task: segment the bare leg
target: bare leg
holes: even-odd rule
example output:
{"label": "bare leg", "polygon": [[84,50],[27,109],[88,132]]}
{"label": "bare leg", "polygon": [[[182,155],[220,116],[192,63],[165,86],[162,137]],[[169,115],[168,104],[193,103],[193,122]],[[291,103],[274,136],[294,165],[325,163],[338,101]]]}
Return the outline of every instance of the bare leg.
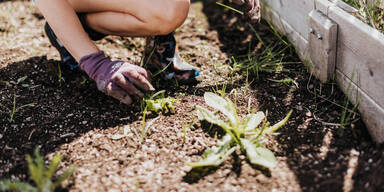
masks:
{"label": "bare leg", "polygon": [[98,51],[97,48],[84,31],[75,13],[76,12],[85,12],[89,13],[86,18],[88,25],[95,30],[105,34],[109,34],[127,36],[139,36],[160,35],[170,33],[183,23],[186,17],[189,9],[189,0],[105,0],[38,0],[38,6],[48,22],[55,32],[57,36],[63,43],[70,53],[74,56],[77,61],[82,57],[91,53]]}
{"label": "bare leg", "polygon": [[[84,56],[98,51],[98,49],[88,36],[84,30],[74,10],[68,2],[63,0],[38,0],[37,5],[47,21],[48,21],[58,37],[65,46],[75,58],[78,62],[82,56]],[[66,18],[64,23],[62,18]]]}
{"label": "bare leg", "polygon": [[143,96],[135,87],[140,87],[146,91],[155,90],[150,83],[150,78],[146,70],[138,66],[122,62],[113,62],[100,52],[88,35],[84,30],[76,13],[81,12],[86,13],[86,21],[88,26],[100,33],[127,36],[145,36],[164,35],[173,31],[182,24],[187,16],[189,8],[189,0],[38,0],[37,5],[55,33],[57,38],[64,44],[64,46],[77,61],[82,60],[80,66],[92,79],[96,81],[98,88],[109,95],[118,99],[124,103],[129,104],[132,102],[130,95]]}
{"label": "bare leg", "polygon": [[125,13],[115,12],[102,12],[98,13],[90,13],[86,14],[87,25],[96,31],[101,33],[110,35],[127,36],[151,36],[155,35],[166,34],[172,32],[171,29],[166,29],[163,27],[156,27],[140,21],[133,16]]}
{"label": "bare leg", "polygon": [[[187,16],[190,4],[189,0],[108,0],[108,4],[104,0],[68,0],[76,12],[83,12],[90,13],[87,17],[87,22],[89,23],[90,27],[100,32],[115,32],[112,34],[121,35],[129,35],[133,34],[135,36],[158,35],[162,35],[170,33],[183,23]],[[116,34],[117,30],[121,32]]]}

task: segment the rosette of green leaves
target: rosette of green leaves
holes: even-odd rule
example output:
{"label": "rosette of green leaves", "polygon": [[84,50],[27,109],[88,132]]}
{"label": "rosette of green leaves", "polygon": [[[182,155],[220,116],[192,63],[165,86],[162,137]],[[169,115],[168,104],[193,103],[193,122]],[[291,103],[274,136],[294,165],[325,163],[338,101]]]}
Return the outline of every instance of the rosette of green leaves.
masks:
{"label": "rosette of green leaves", "polygon": [[13,181],[9,180],[4,180],[0,181],[0,191],[12,191],[33,192],[53,192],[56,188],[60,186],[60,184],[72,175],[75,169],[74,166],[71,166],[54,180],[52,179],[58,168],[62,159],[61,155],[55,155],[47,167],[45,164],[43,158],[40,154],[39,148],[36,148],[34,152],[34,159],[29,155],[26,156],[26,158],[28,165],[30,176],[35,185],[32,185],[28,183],[22,182],[18,180]]}
{"label": "rosette of green leaves", "polygon": [[163,90],[161,91],[160,91],[151,96],[149,96],[143,99],[143,104],[144,104],[143,108],[147,111],[152,111],[156,113],[159,113],[160,111],[165,112],[172,112],[172,114],[175,110],[175,103],[179,102],[179,100],[172,97],[165,97],[165,91]]}
{"label": "rosette of green leaves", "polygon": [[[266,117],[263,112],[251,113],[243,118],[238,116],[235,104],[231,100],[219,96],[213,93],[208,92],[204,94],[204,98],[207,105],[219,111],[217,112],[213,112],[201,106],[196,106],[196,110],[199,120],[204,120],[212,124],[219,125],[226,133],[218,142],[216,146],[206,149],[203,155],[203,159],[201,161],[188,163],[187,165],[194,167],[215,166],[219,165],[238,148],[240,148],[242,153],[245,153],[250,163],[267,168],[271,168],[275,166],[277,161],[273,153],[259,142],[265,135],[273,133],[276,131],[286,123],[292,113],[292,109],[285,118],[278,123],[272,126],[266,121]],[[223,119],[219,116],[218,112],[221,112],[227,119]]]}

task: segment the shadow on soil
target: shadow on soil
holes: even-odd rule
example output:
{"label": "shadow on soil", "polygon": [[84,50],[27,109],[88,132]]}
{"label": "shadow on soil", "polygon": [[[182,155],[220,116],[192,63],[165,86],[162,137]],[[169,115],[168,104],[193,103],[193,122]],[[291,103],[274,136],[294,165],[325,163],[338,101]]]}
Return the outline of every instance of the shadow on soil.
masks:
{"label": "shadow on soil", "polygon": [[[94,128],[103,129],[125,124],[136,120],[140,111],[139,106],[132,106],[128,107],[113,99],[109,98],[98,91],[94,83],[87,79],[86,76],[78,71],[72,71],[63,69],[62,73],[65,83],[59,83],[57,69],[58,61],[48,60],[44,57],[33,57],[27,60],[11,64],[4,68],[0,69],[0,105],[0,134],[1,138],[0,143],[1,154],[0,159],[0,178],[9,178],[12,174],[24,180],[27,167],[25,161],[25,154],[30,153],[39,145],[43,154],[54,151],[56,147],[69,142],[86,133]],[[16,107],[32,103],[36,103],[34,107],[25,107],[16,112],[14,116],[14,122],[9,122],[10,117],[7,108],[12,108],[14,95],[16,99]],[[13,85],[11,81],[17,82],[20,77],[26,77],[25,81],[22,82],[17,85]]]}
{"label": "shadow on soil", "polygon": [[[275,155],[287,157],[287,163],[296,176],[302,191],[341,191],[347,186],[345,177],[347,169],[351,169],[350,164],[352,151],[358,151],[357,161],[351,178],[352,182],[350,188],[354,191],[383,191],[384,178],[382,178],[384,165],[384,158],[383,147],[377,147],[372,141],[362,121],[360,120],[346,127],[343,136],[338,136],[337,131],[338,127],[323,121],[339,123],[343,108],[333,103],[343,103],[344,95],[333,83],[321,84],[316,80],[309,81],[310,77],[303,66],[298,66],[300,73],[288,74],[291,78],[296,79],[301,86],[295,90],[282,88],[277,89],[271,88],[272,83],[266,80],[274,75],[263,75],[250,86],[257,92],[256,97],[261,104],[259,110],[264,111],[269,111],[269,122],[276,122],[283,117],[291,108],[296,109],[289,122],[280,130],[280,134],[277,138],[281,149]],[[200,1],[203,5],[203,11],[207,17],[211,30],[216,30],[222,43],[221,50],[228,54],[236,56],[244,54],[254,49],[257,42],[250,27],[241,19],[237,13],[225,9],[217,5],[215,0]],[[265,25],[261,24],[254,26],[265,43],[279,40],[270,33]],[[312,93],[314,89],[322,90],[322,95],[317,96]],[[326,98],[331,95],[331,102],[320,98]],[[305,85],[315,88],[308,89]],[[225,4],[230,3],[224,0]]]}
{"label": "shadow on soil", "polygon": [[[15,87],[0,83],[0,104],[8,108],[12,108],[14,96],[16,94],[16,107],[32,103],[36,103],[35,107],[26,107],[18,111],[14,117],[14,122],[8,122],[9,114],[3,106],[0,111],[0,178],[8,178],[13,175],[21,179],[26,179],[25,153],[31,153],[36,146],[41,146],[42,153],[46,154],[53,151],[63,143],[67,143],[95,128],[100,129],[122,125],[137,120],[140,112],[139,106],[128,107],[106,96],[98,91],[94,83],[90,81],[81,73],[63,70],[64,83],[59,84],[57,72],[58,61],[48,60],[44,57],[34,57],[27,60],[11,64],[4,68],[0,69],[0,81],[16,81],[22,77],[27,76],[26,80]],[[352,178],[354,180],[353,191],[383,191],[384,147],[377,148],[367,134],[363,123],[359,122],[347,127],[343,136],[337,136],[337,126],[325,125],[320,119],[335,123],[340,122],[339,117],[342,110],[339,106],[324,101],[311,94],[305,85],[323,90],[322,94],[326,97],[332,95],[332,102],[342,103],[344,96],[333,84],[323,85],[316,81],[308,82],[309,76],[303,66],[297,66],[298,73],[286,74],[296,79],[300,86],[296,89],[284,86],[272,87],[272,83],[266,78],[282,78],[284,75],[264,74],[249,87],[255,91],[255,96],[260,103],[258,111],[269,111],[269,122],[274,123],[283,118],[290,109],[296,109],[287,125],[282,128],[277,139],[280,149],[275,152],[278,157],[286,157],[289,167],[297,178],[298,183],[303,191],[342,191],[349,162],[352,156],[352,150],[357,151],[357,161]],[[211,30],[217,31],[222,44],[220,48],[229,55],[242,55],[255,48],[257,41],[247,24],[239,18],[237,14],[224,9],[215,4],[215,0],[200,1],[203,5],[203,11],[207,17]],[[188,86],[177,91],[203,96],[205,91],[211,91],[215,87],[193,88]],[[278,40],[271,37],[269,30],[263,25],[255,26],[265,43]],[[192,177],[184,180],[191,183],[197,182],[212,171],[192,173]],[[241,172],[240,165],[233,167],[234,172]],[[242,86],[235,82],[232,88]],[[168,90],[172,93],[177,89],[172,88]],[[313,111],[317,116],[317,121],[314,116]],[[230,86],[226,90],[232,90]],[[270,181],[277,183],[281,181]]]}

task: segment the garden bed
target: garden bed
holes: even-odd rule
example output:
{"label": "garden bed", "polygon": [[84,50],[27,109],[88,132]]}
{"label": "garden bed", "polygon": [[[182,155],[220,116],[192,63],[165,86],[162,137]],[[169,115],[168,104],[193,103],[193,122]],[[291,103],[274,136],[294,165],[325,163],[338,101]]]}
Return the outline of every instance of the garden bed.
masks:
{"label": "garden bed", "polygon": [[353,11],[353,13],[351,13],[361,20],[368,24],[372,27],[382,32],[383,34],[384,30],[384,2],[379,0],[370,0],[366,1],[360,0],[345,0],[343,1],[347,3],[356,9],[351,11]]}
{"label": "garden bed", "polygon": [[[292,47],[287,48],[283,53],[284,62],[296,63],[284,66],[282,71],[251,73],[234,69],[232,55],[239,63],[247,54],[259,54],[268,46],[282,41],[265,22],[254,27],[263,41],[262,45],[249,25],[235,13],[217,6],[213,0],[193,1],[189,18],[176,34],[182,56],[202,69],[198,84],[178,86],[173,82],[153,81],[158,90],[166,89],[166,95],[180,99],[173,114],[147,115],[147,123],[152,123],[146,135],[144,144],[139,142],[142,123],[142,112],[139,105],[126,106],[100,93],[94,84],[81,73],[64,70],[62,74],[64,81],[59,81],[57,70],[59,57],[42,32],[44,21],[33,5],[26,1],[10,1],[0,2],[1,17],[0,28],[0,84],[0,103],[7,107],[12,106],[15,95],[17,106],[34,103],[34,107],[24,107],[13,116],[14,122],[9,122],[10,115],[3,107],[0,111],[0,178],[17,178],[29,182],[25,154],[30,153],[39,145],[47,159],[58,153],[63,155],[62,169],[73,163],[76,167],[75,173],[62,187],[69,191],[340,191],[383,191],[384,152],[382,147],[376,146],[368,134],[358,112],[352,114],[343,134],[339,134],[345,96],[334,83],[323,84],[311,77],[304,64],[300,63]],[[221,90],[224,85],[227,97],[235,101],[240,110],[239,115],[245,115],[249,106],[258,111],[268,111],[268,120],[273,124],[284,118],[288,111],[294,110],[289,122],[279,130],[279,134],[268,138],[267,148],[273,151],[277,157],[277,166],[269,171],[250,165],[242,154],[230,156],[220,167],[192,172],[186,163],[193,160],[199,160],[204,150],[208,147],[215,145],[220,134],[219,129],[203,122],[192,123],[198,119],[194,112],[196,104],[204,106],[203,93]],[[143,50],[144,40],[139,38],[107,37],[96,44],[115,59],[124,59],[137,63]],[[122,132],[129,125],[128,137],[116,140],[111,137]],[[275,82],[287,78],[294,80],[286,84]],[[17,80],[26,76],[25,80],[17,85]],[[184,131],[191,124],[191,128]]]}
{"label": "garden bed", "polygon": [[[346,4],[340,1],[331,2],[326,0],[316,0],[315,2],[300,0],[293,0],[288,3],[280,1],[275,0],[271,1],[264,1],[264,6],[263,10],[265,18],[273,23],[281,33],[287,35],[290,40],[294,45],[301,59],[310,62],[314,73],[321,74],[325,73],[327,77],[323,81],[335,79],[343,90],[349,97],[351,102],[357,105],[368,128],[374,140],[379,143],[384,141],[384,103],[383,97],[384,91],[384,77],[380,74],[384,73],[384,69],[383,65],[384,57],[381,53],[384,48],[384,35],[379,31],[367,25],[349,13],[353,8]],[[323,14],[323,19],[333,23],[337,27],[336,35],[333,40],[324,36],[324,40],[317,40],[316,36],[310,32],[314,25],[308,20],[311,16]],[[311,44],[321,46],[311,50]],[[322,55],[323,57],[321,63],[316,57]],[[323,42],[328,42],[329,45],[324,46]],[[314,9],[318,14],[313,14]]]}

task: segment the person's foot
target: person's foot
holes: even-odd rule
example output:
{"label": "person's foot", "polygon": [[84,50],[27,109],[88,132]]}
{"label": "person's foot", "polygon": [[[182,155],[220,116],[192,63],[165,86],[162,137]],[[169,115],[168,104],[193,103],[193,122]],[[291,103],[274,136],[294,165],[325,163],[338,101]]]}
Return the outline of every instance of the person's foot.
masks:
{"label": "person's foot", "polygon": [[46,21],[44,29],[47,36],[52,45],[57,49],[60,55],[61,59],[61,61],[64,67],[69,67],[70,69],[74,69],[78,68],[78,63],[75,59],[68,51],[56,36],[52,29]]}
{"label": "person's foot", "polygon": [[154,71],[155,75],[158,71],[162,75],[163,79],[168,80],[175,78],[180,82],[185,83],[194,81],[199,74],[198,68],[191,65],[185,61],[181,58],[177,51],[176,45],[176,41],[172,33],[167,35],[162,36],[148,37],[147,39],[145,51],[146,57],[145,62],[147,63],[150,70]]}

